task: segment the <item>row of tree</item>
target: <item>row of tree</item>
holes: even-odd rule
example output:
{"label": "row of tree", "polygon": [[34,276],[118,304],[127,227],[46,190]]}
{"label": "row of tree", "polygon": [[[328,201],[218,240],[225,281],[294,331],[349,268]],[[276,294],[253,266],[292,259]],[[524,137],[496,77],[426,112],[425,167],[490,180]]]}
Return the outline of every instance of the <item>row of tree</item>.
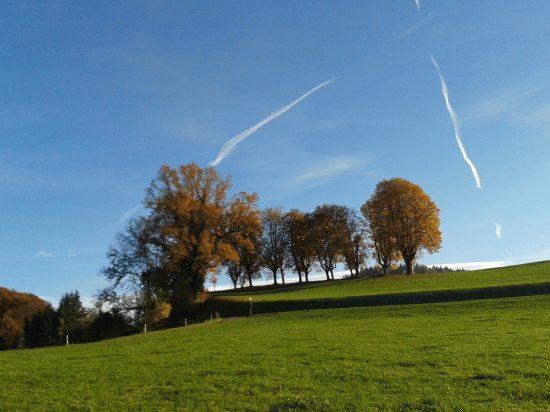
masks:
{"label": "row of tree", "polygon": [[260,277],[263,270],[268,270],[275,283],[285,282],[285,274],[290,271],[297,273],[300,281],[308,281],[311,270],[317,265],[325,272],[327,280],[334,279],[334,271],[338,263],[343,263],[350,271],[351,276],[356,276],[368,258],[374,258],[385,275],[393,263],[402,257],[408,274],[412,274],[415,261],[423,251],[434,252],[440,249],[439,210],[419,186],[400,178],[381,181],[371,198],[362,206],[360,212],[346,206],[331,204],[318,206],[310,214],[295,209],[285,213],[281,208],[269,208],[261,212],[257,205],[257,195],[241,192],[229,198],[230,178],[222,179],[212,167],[203,168],[191,163],[174,169],[164,165],[147,191],[144,205],[148,212],[147,216],[133,219],[117,239],[117,244],[108,250],[108,265],[101,270],[111,285],[99,293],[100,300],[124,311],[130,311],[147,323],[161,322],[170,315],[174,321],[188,313],[192,304],[204,300],[206,279],[216,282],[218,274],[227,272],[235,287],[244,280],[252,287],[253,279]]}
{"label": "row of tree", "polygon": [[332,204],[317,206],[311,214],[294,209],[286,213],[280,208],[269,208],[258,214],[259,222],[258,230],[248,236],[249,242],[245,247],[240,247],[237,251],[238,259],[226,261],[222,267],[230,277],[235,288],[245,279],[251,287],[253,279],[261,277],[262,269],[266,269],[276,285],[279,279],[285,284],[285,275],[288,271],[298,274],[299,282],[308,282],[311,271],[317,265],[325,272],[327,280],[334,279],[334,271],[338,263],[344,263],[349,270],[352,277],[357,276],[360,268],[367,258],[367,228],[359,214],[353,209],[346,206]]}
{"label": "row of tree", "polygon": [[338,263],[343,263],[350,272],[351,277],[357,277],[361,266],[372,256],[384,274],[388,274],[389,267],[401,257],[404,261],[406,274],[413,274],[415,261],[423,251],[434,252],[439,249],[441,242],[439,227],[438,209],[420,187],[402,179],[380,181],[373,195],[361,208],[361,214],[347,206],[328,204],[317,206],[313,212],[307,213],[294,209],[287,213],[279,208],[267,208],[261,215],[262,232],[249,236],[250,244],[238,250],[238,259],[226,263],[226,270],[235,288],[244,275],[250,287],[254,278],[260,276],[262,266],[268,269],[276,285],[278,275],[285,284],[285,271],[289,270],[298,274],[299,282],[309,281],[308,275],[315,264],[325,272],[327,280],[334,279],[334,270]]}
{"label": "row of tree", "polygon": [[100,306],[93,308],[84,308],[78,291],[73,291],[62,295],[56,310],[50,304],[30,318],[25,324],[22,346],[31,348],[60,345],[68,343],[74,343],[93,342],[109,338],[118,337],[136,332],[131,318],[126,314],[119,312],[115,307],[104,311]]}
{"label": "row of tree", "polygon": [[35,295],[18,292],[0,287],[0,350],[19,348],[30,348],[57,345],[66,343],[68,337],[71,343],[90,342],[123,335],[134,331],[131,320],[124,314],[115,310],[104,311],[99,308],[87,309],[83,307],[78,291],[66,293],[62,296],[57,309]]}

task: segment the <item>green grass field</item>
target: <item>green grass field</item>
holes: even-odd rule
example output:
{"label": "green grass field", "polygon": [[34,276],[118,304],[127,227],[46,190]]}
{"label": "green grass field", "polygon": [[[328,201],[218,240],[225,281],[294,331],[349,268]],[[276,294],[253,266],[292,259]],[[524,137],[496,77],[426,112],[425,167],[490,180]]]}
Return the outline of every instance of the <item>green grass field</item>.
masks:
{"label": "green grass field", "polygon": [[384,277],[365,278],[354,280],[343,280],[328,282],[320,282],[309,285],[300,285],[292,284],[276,289],[267,289],[227,291],[214,293],[215,298],[231,300],[247,301],[250,296],[257,302],[339,298],[357,296],[366,296],[391,293],[403,293],[448,290],[470,289],[497,286],[503,286],[544,283],[550,282],[550,261],[540,262],[494,269],[438,274],[408,276],[404,275],[395,275]]}
{"label": "green grass field", "polygon": [[[0,410],[89,411],[151,410],[158,411],[279,411],[298,410],[355,411],[400,410],[439,411],[550,410],[550,295],[538,296],[457,302],[289,312],[226,320],[95,343],[43,349],[0,352]],[[536,276],[523,266],[527,278],[540,282],[544,275]],[[406,279],[397,279],[394,284],[397,289],[406,288]],[[380,282],[391,290],[391,277]],[[455,274],[440,278],[460,277],[471,274]],[[511,277],[504,269],[503,280]],[[547,263],[534,266],[549,268]]]}

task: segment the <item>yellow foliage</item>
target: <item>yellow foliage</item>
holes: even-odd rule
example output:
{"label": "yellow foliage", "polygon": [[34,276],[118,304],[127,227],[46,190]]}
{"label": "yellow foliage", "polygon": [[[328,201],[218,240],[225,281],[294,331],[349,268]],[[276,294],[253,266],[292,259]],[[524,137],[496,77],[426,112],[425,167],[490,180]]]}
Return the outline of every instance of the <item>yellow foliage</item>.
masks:
{"label": "yellow foliage", "polygon": [[146,319],[146,323],[154,324],[168,318],[171,312],[172,307],[169,303],[163,302],[159,302],[161,303],[156,304],[154,308],[148,312]]}

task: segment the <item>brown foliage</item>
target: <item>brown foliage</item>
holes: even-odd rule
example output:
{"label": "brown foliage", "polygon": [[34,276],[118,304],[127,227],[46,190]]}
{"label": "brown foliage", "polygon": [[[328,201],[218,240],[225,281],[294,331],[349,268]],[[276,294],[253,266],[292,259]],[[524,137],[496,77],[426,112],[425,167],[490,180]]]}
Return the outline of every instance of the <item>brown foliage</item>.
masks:
{"label": "brown foliage", "polygon": [[264,266],[271,270],[275,285],[277,282],[277,273],[280,272],[283,285],[285,282],[285,270],[289,265],[289,254],[288,250],[289,240],[287,226],[286,216],[281,208],[267,208],[262,214],[263,231],[261,237],[261,252]]}
{"label": "brown foliage", "polygon": [[300,283],[302,282],[302,275],[307,283],[309,280],[309,273],[315,261],[315,251],[313,247],[313,228],[311,216],[302,212],[297,209],[292,209],[287,214],[286,218],[289,243],[289,251],[294,268],[298,274]]}
{"label": "brown foliage", "polygon": [[256,207],[257,198],[255,194],[240,193],[229,200],[226,195],[231,186],[230,179],[222,179],[213,167],[203,169],[193,163],[174,169],[163,165],[157,178],[148,190],[144,205],[152,211],[149,220],[157,225],[162,249],[166,251],[168,257],[165,268],[166,275],[172,278],[169,286],[173,304],[188,300],[196,300],[204,290],[204,283],[208,274],[215,275],[216,270],[222,262],[238,261],[239,257],[235,245],[247,245],[250,241],[249,237],[260,231],[259,214]]}
{"label": "brown foliage", "polygon": [[339,262],[343,261],[343,249],[346,242],[346,227],[345,223],[346,217],[346,207],[334,204],[325,204],[317,206],[311,216],[313,227],[313,245],[319,264],[326,274],[327,280],[334,279],[334,270]]}
{"label": "brown foliage", "polygon": [[17,347],[21,342],[23,335],[25,322],[29,320],[36,314],[46,308],[47,303],[33,294],[21,293],[15,291],[0,287],[0,349],[8,349]]}

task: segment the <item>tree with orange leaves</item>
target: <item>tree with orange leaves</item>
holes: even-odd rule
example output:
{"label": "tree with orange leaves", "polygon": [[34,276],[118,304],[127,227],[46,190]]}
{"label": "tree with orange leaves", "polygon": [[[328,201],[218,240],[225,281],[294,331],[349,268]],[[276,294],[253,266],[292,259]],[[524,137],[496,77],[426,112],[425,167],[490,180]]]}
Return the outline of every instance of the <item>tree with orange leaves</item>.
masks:
{"label": "tree with orange leaves", "polygon": [[173,169],[166,165],[161,168],[157,179],[153,181],[148,191],[144,204],[151,212],[149,219],[158,226],[159,240],[168,257],[165,270],[170,280],[170,292],[173,308],[181,307],[190,301],[200,300],[204,294],[204,284],[208,274],[214,274],[222,262],[239,261],[236,245],[249,245],[251,237],[258,235],[260,230],[260,214],[256,206],[257,195],[242,192],[228,199],[228,192],[231,186],[230,178],[222,179],[213,167],[201,168],[193,163]]}
{"label": "tree with orange leaves", "polygon": [[161,306],[163,302],[170,303],[173,318],[177,318],[186,312],[190,303],[202,301],[205,296],[205,282],[208,276],[217,276],[217,270],[222,263],[239,262],[239,249],[250,248],[261,232],[260,213],[256,205],[258,195],[241,192],[228,199],[228,192],[231,186],[230,178],[222,179],[213,167],[201,168],[193,163],[173,169],[168,166],[162,166],[157,177],[148,189],[144,205],[150,212],[148,216],[133,220],[126,231],[119,235],[118,246],[110,248],[108,255],[110,264],[101,271],[112,283],[101,296],[110,304],[127,303],[121,308],[143,313],[146,319],[147,312]]}
{"label": "tree with orange leaves", "polygon": [[[414,262],[425,251],[432,254],[441,248],[441,239],[439,210],[430,198],[419,186],[401,178],[393,178],[379,182],[370,200],[362,208],[363,213],[368,220],[371,227],[371,237],[374,241],[376,248],[376,241],[382,239],[389,249],[382,251],[385,256],[391,260],[392,254],[391,245],[400,253],[405,263],[407,274],[413,274]],[[384,235],[378,240],[375,235]],[[381,254],[380,245],[376,253]]]}

